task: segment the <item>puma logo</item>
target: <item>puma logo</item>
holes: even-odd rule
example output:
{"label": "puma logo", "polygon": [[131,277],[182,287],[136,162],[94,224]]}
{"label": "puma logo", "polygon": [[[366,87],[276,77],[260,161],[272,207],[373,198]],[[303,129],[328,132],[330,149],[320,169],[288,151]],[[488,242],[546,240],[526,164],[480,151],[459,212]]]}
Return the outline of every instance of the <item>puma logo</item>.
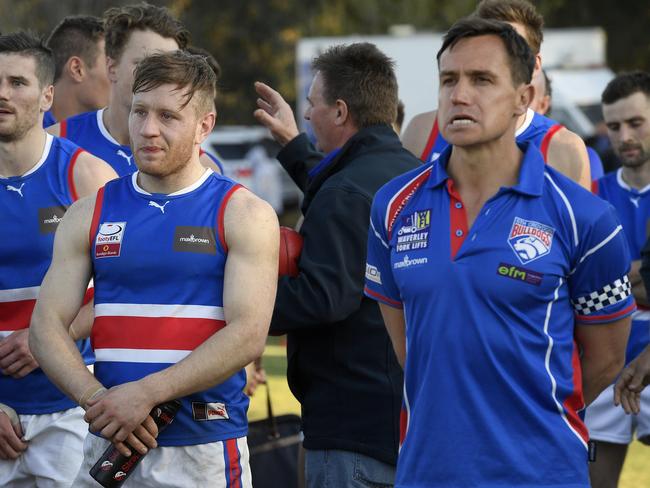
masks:
{"label": "puma logo", "polygon": [[22,189],[23,188],[25,183],[22,183],[19,188],[17,188],[11,185],[6,185],[6,189],[9,191],[13,191],[18,193],[23,198]]}
{"label": "puma logo", "polygon": [[118,150],[116,154],[126,159],[129,166],[131,165],[131,161],[132,155],[131,156],[127,155],[122,149]]}
{"label": "puma logo", "polygon": [[160,209],[161,213],[165,213],[164,208],[165,210],[165,206],[170,202],[168,201],[167,201],[162,205],[161,205],[154,201],[149,201],[149,206],[155,207],[159,209]]}
{"label": "puma logo", "polygon": [[639,197],[630,197],[630,200],[636,208],[639,208]]}

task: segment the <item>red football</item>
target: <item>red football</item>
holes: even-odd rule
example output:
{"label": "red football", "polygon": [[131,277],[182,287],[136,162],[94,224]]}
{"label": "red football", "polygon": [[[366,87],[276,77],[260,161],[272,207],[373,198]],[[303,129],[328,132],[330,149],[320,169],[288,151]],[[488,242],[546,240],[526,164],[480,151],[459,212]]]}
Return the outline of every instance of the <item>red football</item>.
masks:
{"label": "red football", "polygon": [[279,276],[290,276],[295,277],[299,275],[298,263],[303,244],[303,238],[299,233],[289,227],[281,226],[280,231],[279,267]]}

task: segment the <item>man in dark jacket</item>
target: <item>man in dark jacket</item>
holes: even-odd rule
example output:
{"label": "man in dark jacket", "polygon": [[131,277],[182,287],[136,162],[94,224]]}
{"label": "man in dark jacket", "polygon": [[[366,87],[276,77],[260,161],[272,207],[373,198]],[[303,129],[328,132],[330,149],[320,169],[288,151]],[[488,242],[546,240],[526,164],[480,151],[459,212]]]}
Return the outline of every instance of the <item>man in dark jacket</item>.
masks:
{"label": "man in dark jacket", "polygon": [[309,106],[304,116],[311,124],[320,153],[314,150],[305,134],[298,134],[292,111],[280,95],[265,84],[256,83],[259,110],[254,115],[284,147],[278,156],[280,162],[304,193],[302,208],[304,219],[300,232],[305,240],[299,262],[300,274],[297,278],[284,277],[280,279],[271,332],[288,334],[288,382],[302,407],[307,486],[338,486],[392,486],[399,442],[399,418],[403,377],[376,303],[363,295],[366,248],[370,206],[375,192],[390,179],[421,164],[403,147],[390,125],[396,118],[398,99],[393,62],[371,43],[331,47],[311,64],[315,74],[308,97]]}

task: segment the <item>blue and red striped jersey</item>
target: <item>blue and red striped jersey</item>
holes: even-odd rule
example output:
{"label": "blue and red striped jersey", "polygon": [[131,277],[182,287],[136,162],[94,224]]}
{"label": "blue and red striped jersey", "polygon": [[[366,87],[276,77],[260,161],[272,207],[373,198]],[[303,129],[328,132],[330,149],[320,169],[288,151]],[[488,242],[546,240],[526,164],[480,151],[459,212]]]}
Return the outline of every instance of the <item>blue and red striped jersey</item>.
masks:
{"label": "blue and red striped jersey", "polygon": [[[95,318],[91,339],[96,356],[95,375],[106,388],[143,378],[179,362],[226,325],[223,304],[224,274],[227,252],[223,228],[224,209],[230,196],[240,185],[207,169],[197,182],[186,189],[170,194],[149,194],[137,184],[138,173],[109,182],[98,195],[91,229],[90,244],[94,270],[95,298]],[[174,421],[158,438],[159,445],[194,445],[246,435],[248,398],[244,395],[245,375],[243,369],[218,386],[181,399],[182,406]]]}
{"label": "blue and red striped jersey", "polygon": [[[73,168],[82,149],[67,140],[47,135],[42,157],[32,169],[20,176],[0,177],[0,227],[4,236],[0,241],[0,337],[5,337],[14,332],[29,327],[32,314],[42,281],[50,265],[53,252],[54,233],[66,210],[77,197],[74,185]],[[9,405],[20,414],[43,414],[57,412],[74,407],[75,403],[50,382],[42,370],[38,368],[22,379],[15,379],[0,373],[0,402]],[[92,364],[93,356],[87,340],[77,343],[87,364]]]}

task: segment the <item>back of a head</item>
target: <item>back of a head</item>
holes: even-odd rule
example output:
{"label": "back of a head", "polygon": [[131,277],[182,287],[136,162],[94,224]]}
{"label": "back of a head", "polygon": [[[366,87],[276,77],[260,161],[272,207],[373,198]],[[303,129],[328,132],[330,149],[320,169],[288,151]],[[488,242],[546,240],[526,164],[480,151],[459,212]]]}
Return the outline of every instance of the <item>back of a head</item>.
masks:
{"label": "back of a head", "polygon": [[474,14],[480,18],[520,24],[526,29],[526,36],[532,50],[535,55],[539,54],[543,40],[543,16],[539,14],[533,4],[526,0],[482,0],[477,7]]}
{"label": "back of a head", "polygon": [[439,65],[441,56],[446,49],[452,49],[456,43],[463,39],[487,35],[495,35],[502,40],[508,57],[513,84],[516,86],[522,83],[530,83],[535,64],[535,56],[525,39],[516,32],[514,28],[505,22],[480,18],[473,15],[455,22],[443,38],[443,43],[437,55]]}
{"label": "back of a head", "polygon": [[33,58],[36,65],[36,72],[41,88],[52,84],[54,76],[54,59],[51,50],[44,44],[43,40],[30,31],[21,31],[12,34],[0,35],[0,54],[14,54]]}
{"label": "back of a head", "polygon": [[73,56],[80,57],[89,68],[94,68],[99,54],[99,41],[104,38],[104,28],[102,19],[94,16],[86,16],[80,15],[65,17],[52,31],[46,42],[47,46],[53,51],[55,62],[55,69],[54,82],[58,81],[68,60]]}
{"label": "back of a head", "polygon": [[202,115],[213,110],[216,93],[216,75],[203,56],[191,54],[185,51],[173,51],[175,52],[159,53],[145,57],[136,67],[134,74],[133,93],[147,92],[164,85],[172,85],[184,92],[185,101],[181,108],[186,106],[190,101],[195,100],[195,106],[198,114]]}
{"label": "back of a head", "polygon": [[635,93],[640,92],[650,99],[650,73],[642,71],[634,71],[620,74],[610,81],[603,92],[601,99],[604,105],[609,105],[628,97]]}
{"label": "back of a head", "polygon": [[190,34],[180,21],[174,17],[167,8],[154,6],[144,2],[140,4],[109,8],[104,14],[104,22],[106,46],[106,55],[114,60],[119,60],[130,37],[131,32],[138,30],[143,31],[151,31],[165,38],[175,39],[180,49],[185,49],[190,42]]}
{"label": "back of a head", "polygon": [[391,125],[396,120],[398,99],[398,90],[393,61],[371,43],[356,43],[348,45],[338,45],[329,48],[312,62],[312,69],[320,73],[324,83],[324,95],[326,103],[332,105],[339,99],[344,101],[348,107],[352,120],[358,128],[379,124]]}
{"label": "back of a head", "polygon": [[187,52],[194,55],[198,55],[204,57],[207,62],[215,73],[218,82],[222,72],[221,67],[215,57],[207,50],[197,46],[189,45],[186,49]]}

